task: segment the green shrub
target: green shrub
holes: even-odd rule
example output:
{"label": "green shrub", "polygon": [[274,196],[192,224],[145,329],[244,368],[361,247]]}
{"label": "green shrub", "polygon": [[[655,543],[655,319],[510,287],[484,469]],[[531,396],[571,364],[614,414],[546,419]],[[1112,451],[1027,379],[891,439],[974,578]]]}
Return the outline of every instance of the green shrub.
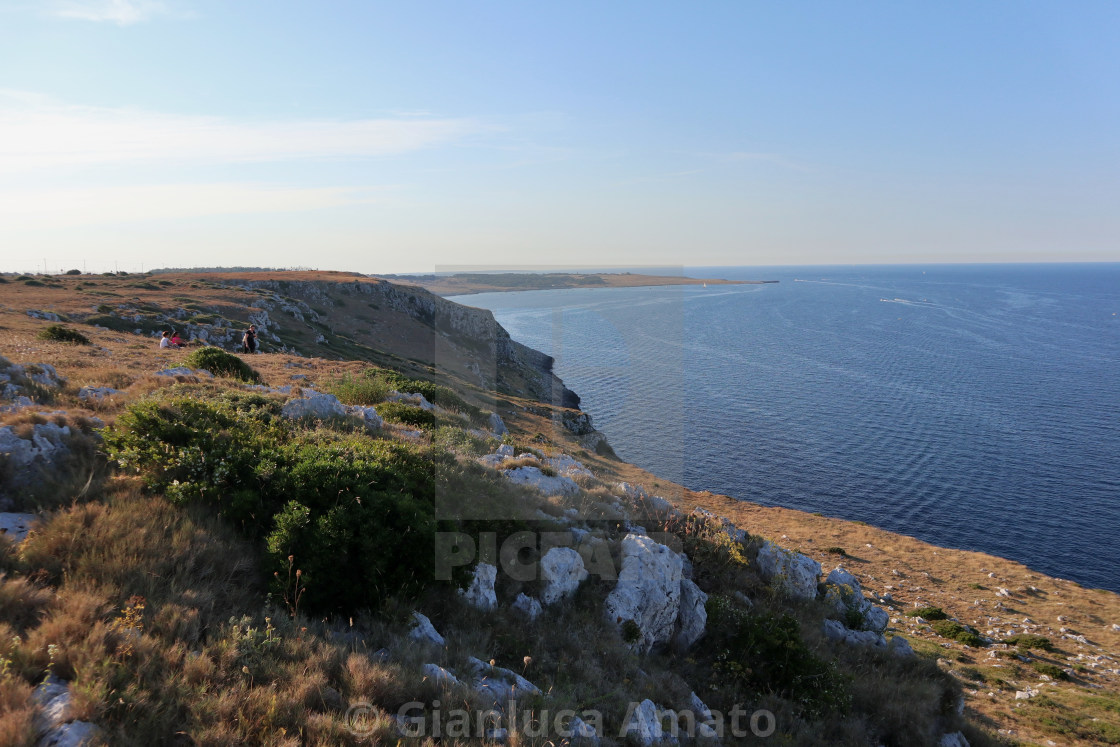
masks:
{"label": "green shrub", "polygon": [[848,556],[844,548],[837,546],[834,546],[827,548],[826,553],[842,556]]}
{"label": "green shrub", "polygon": [[932,621],[931,626],[936,633],[942,637],[957,641],[971,647],[981,647],[985,645],[983,640],[975,630],[969,627],[947,619]]}
{"label": "green shrub", "polygon": [[25,286],[38,287],[45,287],[46,284],[40,281],[33,279],[29,279],[24,281]]}
{"label": "green shrub", "polygon": [[183,361],[183,365],[195,369],[206,369],[216,376],[238,379],[250,383],[261,383],[262,379],[258,373],[237,356],[213,346],[208,346],[197,350],[188,355]]}
{"label": "green shrub", "polygon": [[40,331],[37,336],[39,339],[64,343],[88,345],[90,341],[86,336],[77,331],[58,324],[52,324]]}
{"label": "green shrub", "polygon": [[388,595],[417,592],[435,582],[434,532],[455,527],[435,521],[435,467],[450,458],[384,440],[322,432],[302,433],[290,422],[276,416],[277,403],[256,395],[237,395],[214,400],[169,396],[133,404],[104,435],[107,452],[123,469],[141,476],[149,488],[178,503],[199,503],[226,520],[261,548],[267,575],[274,578],[274,592],[282,596],[289,591],[289,556],[300,573],[304,607],[309,611],[348,612],[370,607]]}
{"label": "green shrub", "polygon": [[940,607],[930,606],[908,610],[905,614],[912,617],[920,617],[927,620],[944,620],[949,617]]}
{"label": "green shrub", "polygon": [[385,369],[371,368],[359,376],[347,376],[329,386],[328,391],[336,396],[345,404],[358,405],[375,405],[383,402],[391,391],[421,394],[430,402],[447,410],[463,413],[473,422],[479,422],[485,419],[482,409],[467,402],[451,388],[424,380],[411,378],[397,372]]}
{"label": "green shrub", "polygon": [[803,640],[798,622],[791,614],[744,610],[727,597],[712,594],[706,605],[709,628],[707,649],[713,653],[712,673],[716,687],[728,684],[743,686],[754,692],[775,694],[800,705],[805,715],[815,717],[831,712],[845,712],[850,705],[851,696],[848,679],[838,671],[834,662],[825,661],[813,653]]}
{"label": "green shrub", "polygon": [[76,269],[72,269],[68,271],[64,274],[73,276],[80,275],[82,274],[80,270]]}
{"label": "green shrub", "polygon": [[1036,649],[1047,651],[1053,651],[1053,645],[1049,638],[1043,636],[1031,634],[1018,634],[1004,639],[1003,642],[1009,645],[1017,646],[1021,649],[1025,650]]}
{"label": "green shrub", "polygon": [[377,410],[378,414],[386,421],[424,429],[431,429],[435,427],[435,414],[420,407],[399,402],[388,402],[378,405]]}
{"label": "green shrub", "polygon": [[383,379],[368,376],[356,377],[348,375],[342,379],[329,385],[326,390],[336,396],[343,404],[352,405],[370,406],[379,404],[384,401],[391,388]]}
{"label": "green shrub", "polygon": [[1070,680],[1069,676],[1064,669],[1054,664],[1038,661],[1033,661],[1030,666],[1036,671],[1054,679],[1065,680]]}

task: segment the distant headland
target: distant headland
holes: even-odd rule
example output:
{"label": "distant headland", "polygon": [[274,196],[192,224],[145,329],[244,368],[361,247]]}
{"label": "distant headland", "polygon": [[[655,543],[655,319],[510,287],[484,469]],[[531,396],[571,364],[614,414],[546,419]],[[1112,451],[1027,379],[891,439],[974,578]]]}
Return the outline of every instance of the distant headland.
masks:
{"label": "distant headland", "polygon": [[710,279],[630,273],[529,273],[505,272],[501,273],[460,273],[449,275],[389,275],[379,276],[398,283],[416,285],[440,296],[464,295],[481,293],[580,288],[664,286],[673,285],[725,285],[775,283],[779,281],[750,281],[719,279]]}

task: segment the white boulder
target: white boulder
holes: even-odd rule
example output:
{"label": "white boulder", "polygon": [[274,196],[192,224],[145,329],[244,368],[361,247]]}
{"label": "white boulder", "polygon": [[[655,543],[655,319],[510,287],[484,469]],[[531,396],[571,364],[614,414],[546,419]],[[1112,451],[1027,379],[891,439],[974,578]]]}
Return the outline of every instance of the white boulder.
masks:
{"label": "white boulder", "polygon": [[553,476],[545,475],[539,468],[530,466],[524,466],[504,471],[505,477],[513,483],[533,487],[545,495],[573,495],[579,492],[579,487],[571,478],[561,475]]}
{"label": "white boulder", "polygon": [[677,630],[673,643],[681,650],[687,650],[704,634],[706,625],[707,616],[705,607],[708,597],[691,579],[683,578],[681,582],[681,591]]}
{"label": "white boulder", "polygon": [[20,544],[28,535],[31,530],[38,521],[38,515],[30,513],[0,513],[0,534],[14,544]]}
{"label": "white boulder", "polygon": [[409,632],[410,639],[423,643],[430,643],[440,647],[445,646],[445,640],[435,629],[429,618],[418,612],[413,612],[413,626]]}
{"label": "white boulder", "polygon": [[553,547],[540,560],[541,577],[547,583],[541,594],[541,601],[546,605],[552,605],[572,595],[589,575],[584,566],[583,559],[577,551],[568,547]]}
{"label": "white boulder", "polygon": [[505,435],[509,432],[498,412],[492,412],[489,418],[489,423],[490,429],[494,436],[499,438]]}
{"label": "white boulder", "polygon": [[523,593],[519,593],[511,607],[525,615],[531,621],[535,620],[543,610],[540,601]]}
{"label": "white boulder", "polygon": [[791,596],[807,599],[814,599],[817,595],[817,588],[821,567],[818,562],[804,555],[781,547],[769,541],[765,541],[758,552],[757,561],[760,572],[772,585],[776,585]]}
{"label": "white boulder", "polygon": [[422,672],[426,678],[442,685],[453,686],[460,684],[460,680],[449,670],[432,663],[423,664]]}
{"label": "white boulder", "polygon": [[366,426],[372,429],[380,429],[383,425],[383,420],[379,415],[374,407],[354,405],[346,408],[348,414],[362,419]]}
{"label": "white boulder", "polygon": [[953,733],[944,733],[938,743],[938,747],[970,747],[970,743],[962,732],[958,731]]}
{"label": "white boulder", "polygon": [[81,388],[78,393],[79,399],[90,401],[99,401],[108,397],[112,397],[122,393],[121,391],[112,387],[95,387],[87,386]]}
{"label": "white boulder", "polygon": [[487,563],[479,563],[475,569],[473,580],[468,588],[459,592],[466,602],[479,609],[486,610],[494,609],[497,605],[495,586],[497,574],[497,569],[494,565]]}
{"label": "white boulder", "polygon": [[888,646],[890,652],[898,656],[905,658],[915,657],[916,654],[909,642],[902,636],[895,635],[891,637]]}
{"label": "white boulder", "polygon": [[605,616],[610,623],[620,627],[628,621],[635,623],[640,633],[639,639],[634,644],[636,650],[645,653],[672,640],[679,612],[683,563],[676,552],[646,536],[629,534],[622,540],[622,562],[617,584],[605,601]]}
{"label": "white boulder", "polygon": [[824,621],[823,628],[825,636],[831,640],[844,642],[849,645],[868,646],[883,648],[887,646],[887,642],[883,634],[872,631],[852,631],[838,621],[829,619]]}
{"label": "white boulder", "polygon": [[346,408],[334,395],[314,393],[309,396],[290,400],[283,405],[281,413],[284,417],[294,419],[309,417],[324,419],[334,417],[344,417],[348,414]]}
{"label": "white boulder", "polygon": [[678,744],[678,740],[675,736],[666,733],[662,727],[660,710],[651,700],[647,699],[637,705],[631,704],[620,737],[627,737],[643,747],[651,747],[655,744],[662,743]]}

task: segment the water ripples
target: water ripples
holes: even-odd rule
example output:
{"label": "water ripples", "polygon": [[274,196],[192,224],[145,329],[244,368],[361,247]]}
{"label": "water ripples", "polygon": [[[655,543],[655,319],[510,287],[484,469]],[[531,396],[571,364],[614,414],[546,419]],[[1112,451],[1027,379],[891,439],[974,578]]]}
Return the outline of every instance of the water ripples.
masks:
{"label": "water ripples", "polygon": [[[781,285],[512,293],[467,297],[465,302],[490,308],[516,339],[557,357],[557,372],[583,399],[583,405],[622,457],[676,482],[744,499],[857,519],[939,544],[1009,556],[1046,573],[1120,591],[1120,558],[1098,549],[1113,546],[1120,519],[1120,320],[1110,314],[1119,307],[1120,267],[1052,268],[945,268],[922,275],[909,268],[831,268],[813,280],[803,267],[781,276]],[[734,268],[708,272],[733,277]]]}

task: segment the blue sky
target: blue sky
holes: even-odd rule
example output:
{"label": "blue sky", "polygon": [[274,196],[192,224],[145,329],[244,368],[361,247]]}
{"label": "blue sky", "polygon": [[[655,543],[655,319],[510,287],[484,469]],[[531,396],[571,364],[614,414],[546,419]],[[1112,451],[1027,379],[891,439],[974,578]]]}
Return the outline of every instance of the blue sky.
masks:
{"label": "blue sky", "polygon": [[1120,261],[1120,5],[1113,3],[563,2],[298,2],[287,0],[0,0],[0,270],[96,270],[208,265],[299,266],[378,273],[499,265],[735,265],[993,261]]}

